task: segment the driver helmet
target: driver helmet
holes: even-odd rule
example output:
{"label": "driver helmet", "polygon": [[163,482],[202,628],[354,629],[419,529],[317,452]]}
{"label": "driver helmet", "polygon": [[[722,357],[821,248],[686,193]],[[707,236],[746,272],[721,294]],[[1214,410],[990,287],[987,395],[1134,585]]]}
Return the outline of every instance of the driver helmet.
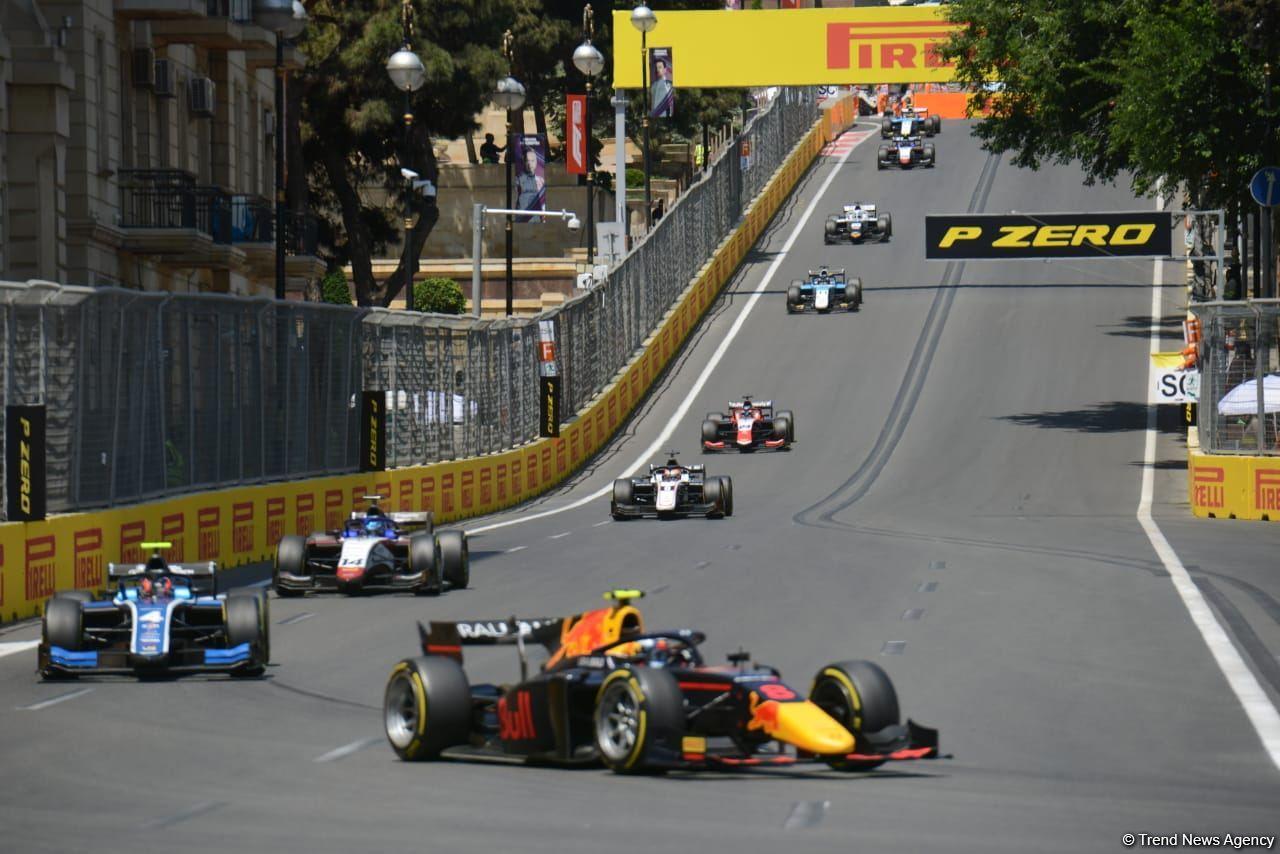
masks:
{"label": "driver helmet", "polygon": [[379,517],[366,519],[365,526],[365,534],[369,536],[385,536],[387,532],[387,528],[386,519]]}

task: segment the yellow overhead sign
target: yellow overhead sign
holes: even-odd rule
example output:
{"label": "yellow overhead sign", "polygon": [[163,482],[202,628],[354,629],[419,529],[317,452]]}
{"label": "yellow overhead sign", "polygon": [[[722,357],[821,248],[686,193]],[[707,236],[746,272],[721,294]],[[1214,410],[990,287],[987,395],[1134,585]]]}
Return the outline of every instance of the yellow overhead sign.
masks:
{"label": "yellow overhead sign", "polygon": [[[671,48],[672,82],[677,87],[756,87],[780,85],[818,85],[946,82],[953,79],[954,68],[944,63],[936,50],[957,26],[946,19],[944,7],[891,7],[771,10],[656,11],[658,24],[647,36],[648,48]],[[618,10],[613,15],[614,87],[639,88],[642,84],[641,34],[630,24],[630,11]]]}

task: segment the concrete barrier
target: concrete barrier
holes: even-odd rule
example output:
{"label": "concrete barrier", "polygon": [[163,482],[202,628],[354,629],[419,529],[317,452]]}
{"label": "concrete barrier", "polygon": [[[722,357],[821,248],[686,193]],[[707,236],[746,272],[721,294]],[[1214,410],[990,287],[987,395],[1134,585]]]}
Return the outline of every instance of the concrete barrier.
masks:
{"label": "concrete barrier", "polygon": [[38,615],[43,602],[57,590],[103,588],[107,562],[143,561],[140,543],[158,539],[173,543],[167,558],[176,561],[217,560],[224,568],[271,559],[281,536],[337,527],[366,493],[384,495],[387,510],[433,510],[438,522],[452,522],[510,507],[545,492],[573,473],[616,433],[690,334],[823,146],[857,119],[853,103],[828,110],[779,167],[732,233],[727,235],[634,358],[605,389],[566,426],[558,439],[544,439],[499,454],[368,474],[356,474],[234,488],[100,511],[66,514],[35,523],[0,524],[0,622]]}
{"label": "concrete barrier", "polygon": [[1222,518],[1269,521],[1280,521],[1280,457],[1209,454],[1202,453],[1193,428],[1188,439],[1188,496],[1193,515],[1203,518]]}

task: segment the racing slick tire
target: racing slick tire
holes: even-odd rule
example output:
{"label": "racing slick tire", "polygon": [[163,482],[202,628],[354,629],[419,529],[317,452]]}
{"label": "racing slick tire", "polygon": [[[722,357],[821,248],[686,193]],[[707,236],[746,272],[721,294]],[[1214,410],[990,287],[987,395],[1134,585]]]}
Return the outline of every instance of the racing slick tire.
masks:
{"label": "racing slick tire", "polygon": [[440,573],[444,581],[454,589],[465,589],[469,583],[469,549],[465,533],[457,530],[442,531],[435,535],[439,548]]}
{"label": "racing slick tire", "polygon": [[282,537],[277,547],[273,581],[273,587],[277,595],[281,598],[286,598],[302,596],[304,591],[282,587],[279,581],[279,575],[282,570],[289,574],[297,576],[306,576],[306,538],[302,536],[290,535]]}
{"label": "racing slick tire", "polygon": [[389,677],[384,694],[384,728],[389,742],[399,758],[406,761],[435,760],[445,748],[468,743],[472,708],[469,683],[461,666],[453,659],[436,656],[426,656],[402,660],[394,667]]}
{"label": "racing slick tire", "polygon": [[718,476],[721,483],[721,489],[725,510],[724,516],[731,517],[734,510],[732,481],[730,476]]}
{"label": "racing slick tire", "polygon": [[70,590],[68,591],[62,591],[54,593],[54,598],[73,599],[83,603],[88,603],[94,601],[94,597],[92,592],[84,590]]}
{"label": "racing slick tire", "polygon": [[248,598],[256,601],[258,609],[259,625],[259,635],[262,640],[263,664],[269,663],[271,659],[270,634],[270,623],[269,602],[265,589],[256,590],[245,588],[241,588],[232,591],[227,595],[228,600],[235,598]]}
{"label": "racing slick tire", "polygon": [[705,420],[720,422],[728,420],[725,414],[716,412],[718,413],[706,413]]}
{"label": "racing slick tire", "polygon": [[890,214],[884,213],[879,216],[877,220],[877,226],[881,234],[881,242],[887,242],[890,238],[892,234],[892,220]]}
{"label": "racing slick tire", "polygon": [[619,668],[606,676],[597,693],[593,719],[596,748],[604,765],[617,774],[660,773],[666,769],[653,761],[656,753],[659,762],[664,753],[672,766],[679,763],[685,727],[683,700],[676,678],[669,671],[648,667]]}
{"label": "racing slick tire", "polygon": [[889,146],[885,145],[881,145],[877,151],[877,168],[881,170],[885,169],[891,155],[891,150]]}
{"label": "racing slick tire", "polygon": [[[776,413],[774,419],[774,425],[775,433],[780,433],[786,440],[787,444],[793,443],[795,439],[794,416],[793,412],[788,410],[783,410]],[[783,422],[785,426],[784,430],[778,427],[779,422]]]}
{"label": "racing slick tire", "polygon": [[941,117],[937,115],[932,115],[929,119],[930,126],[934,135],[940,133],[941,129]]}
{"label": "racing slick tire", "polygon": [[834,217],[828,217],[824,226],[824,244],[831,244],[837,238],[838,227]]}
{"label": "racing slick tire", "polygon": [[709,420],[703,420],[701,431],[703,443],[719,441],[719,425],[717,421]]}
{"label": "racing slick tire", "polygon": [[891,137],[893,128],[892,120],[888,118],[883,118],[881,124],[881,138],[887,139]]}
{"label": "racing slick tire", "polygon": [[246,642],[250,645],[251,657],[250,663],[231,672],[234,677],[252,677],[261,676],[265,669],[268,652],[268,639],[264,632],[264,616],[257,596],[253,594],[236,594],[228,597],[225,603],[226,613],[226,634],[228,647],[234,647]]}
{"label": "racing slick tire", "polygon": [[927,144],[923,146],[922,155],[922,165],[929,167],[933,167],[936,162],[936,148],[931,144]]}
{"label": "racing slick tire", "polygon": [[46,603],[43,620],[43,632],[46,642],[50,645],[73,651],[81,648],[83,634],[83,601],[64,594],[57,595]]}
{"label": "racing slick tire", "polygon": [[[900,716],[898,700],[891,680],[882,668],[873,662],[864,660],[855,660],[834,663],[825,667],[816,675],[808,698],[853,734],[857,743],[863,733],[873,733],[898,724]],[[863,771],[878,767],[888,760],[858,760],[832,759],[827,762],[832,768],[842,771]]]}
{"label": "racing slick tire", "polygon": [[855,310],[860,309],[862,302],[862,284],[860,278],[856,277],[847,282],[845,286],[845,298],[847,306],[849,310]]}
{"label": "racing slick tire", "polygon": [[415,595],[439,595],[443,589],[443,581],[440,568],[440,561],[435,538],[432,534],[419,533],[410,537],[408,552],[410,574],[424,573],[424,579],[414,590]]}
{"label": "racing slick tire", "polygon": [[801,300],[801,284],[797,281],[793,281],[788,287],[786,294],[786,304],[788,313],[792,313],[800,306]]}
{"label": "racing slick tire", "polygon": [[727,515],[722,478],[713,477],[706,480],[703,485],[703,499],[706,504],[712,505],[711,509],[706,512],[707,519],[718,518],[723,518]]}
{"label": "racing slick tire", "polygon": [[625,514],[619,513],[619,508],[629,507],[634,501],[634,488],[632,482],[628,479],[616,479],[613,484],[611,508],[611,514],[614,519],[620,521],[628,518]]}

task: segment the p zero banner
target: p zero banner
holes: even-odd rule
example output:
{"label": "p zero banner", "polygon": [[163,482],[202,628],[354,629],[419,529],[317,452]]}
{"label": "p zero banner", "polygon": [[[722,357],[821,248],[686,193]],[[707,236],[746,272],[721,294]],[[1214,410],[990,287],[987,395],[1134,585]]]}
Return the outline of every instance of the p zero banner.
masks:
{"label": "p zero banner", "polygon": [[386,392],[381,390],[362,392],[362,400],[360,434],[360,460],[359,471],[364,472],[385,470],[386,412]]}
{"label": "p zero banner", "polygon": [[588,171],[587,166],[588,148],[586,124],[586,96],[570,94],[567,96],[566,111],[567,143],[565,147],[567,174],[586,175]]}
{"label": "p zero banner", "polygon": [[1077,213],[989,215],[985,214],[926,216],[926,258],[932,260],[991,259],[1068,259],[1122,257],[1167,257],[1172,251],[1172,219],[1168,212],[1137,212]]}
{"label": "p zero banner", "polygon": [[561,408],[561,378],[557,376],[541,376],[540,381],[540,437],[547,438],[556,438],[560,436]]}
{"label": "p zero banner", "polygon": [[37,521],[46,517],[46,452],[45,407],[41,405],[11,405],[6,407],[6,508],[8,521]]}
{"label": "p zero banner", "polygon": [[[752,87],[843,84],[934,83],[953,80],[953,68],[942,61],[937,49],[956,27],[946,19],[945,6],[869,7],[865,8],[679,11],[657,10],[658,25],[648,36],[648,45],[661,45],[680,57],[680,72],[669,81],[676,87]],[[629,9],[613,11],[613,56],[635,56],[641,51],[641,34],[631,26]],[[616,88],[642,87],[642,68],[635,62],[619,62],[614,66]]]}

